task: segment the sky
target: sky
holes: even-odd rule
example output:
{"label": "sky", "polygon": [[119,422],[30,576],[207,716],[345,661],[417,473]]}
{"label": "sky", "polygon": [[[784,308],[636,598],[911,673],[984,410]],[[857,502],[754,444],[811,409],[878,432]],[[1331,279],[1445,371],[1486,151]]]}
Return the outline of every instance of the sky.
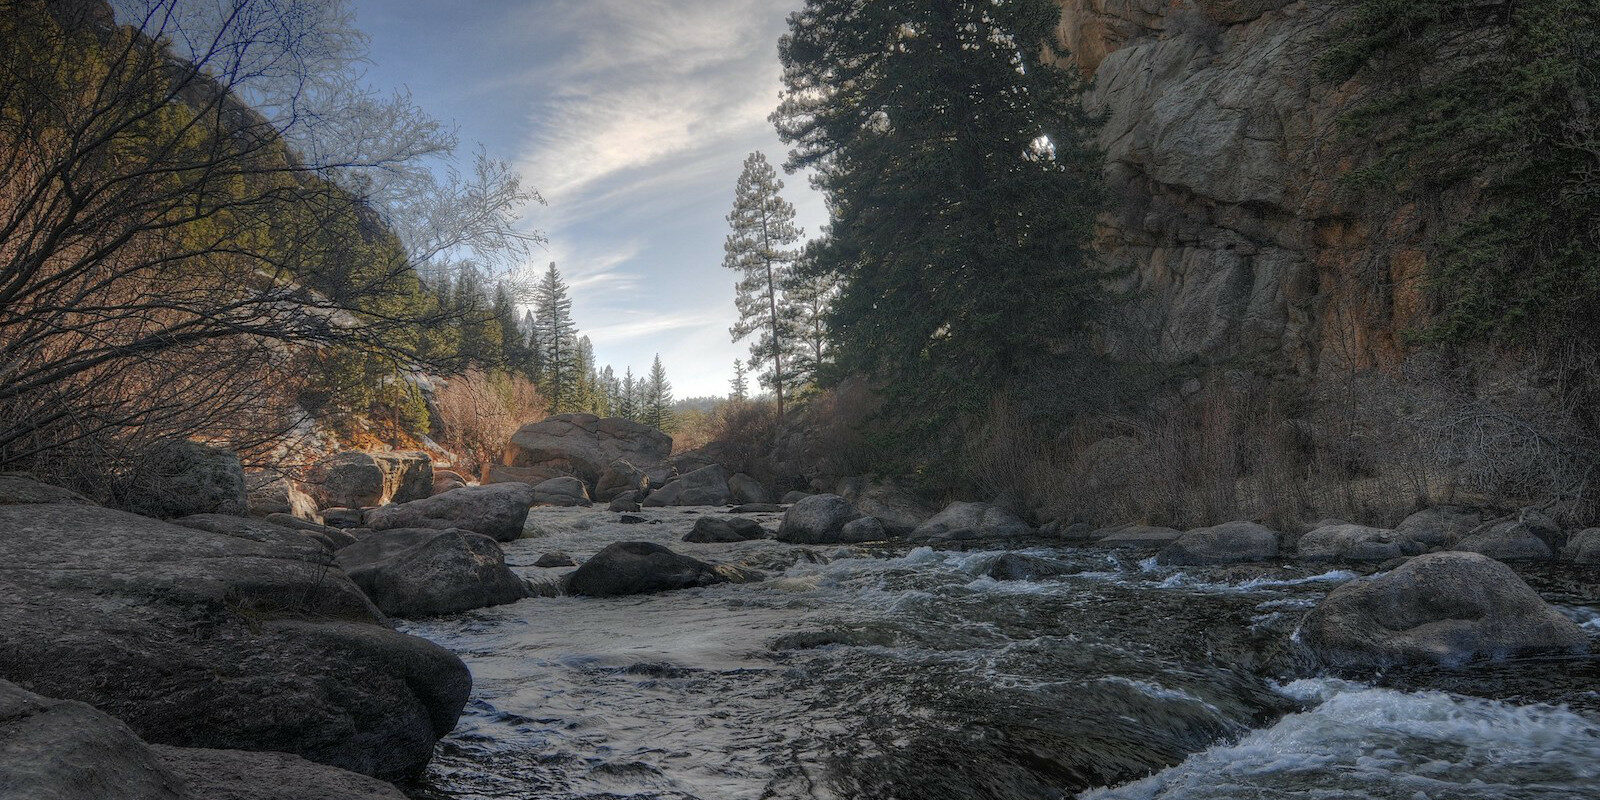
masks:
{"label": "sky", "polygon": [[[776,44],[796,0],[356,0],[357,25],[370,36],[370,84],[409,90],[420,106],[457,127],[466,155],[480,142],[492,156],[510,162],[548,204],[529,208],[523,224],[549,238],[525,269],[541,271],[553,260],[571,287],[575,322],[594,344],[598,364],[643,374],[658,352],[678,398],[727,394],[733,359],[747,357],[749,342],[730,342],[735,274],[720,265],[735,182],[746,154],[759,149],[777,166],[786,151],[766,117],[776,105],[780,84]],[[822,202],[802,175],[782,176],[807,236],[815,235],[826,218]]]}

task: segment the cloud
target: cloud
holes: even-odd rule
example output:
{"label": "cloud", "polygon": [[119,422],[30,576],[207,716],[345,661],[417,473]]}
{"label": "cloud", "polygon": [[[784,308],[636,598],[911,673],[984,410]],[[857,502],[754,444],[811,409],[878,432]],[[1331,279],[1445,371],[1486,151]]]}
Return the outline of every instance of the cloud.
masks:
{"label": "cloud", "polygon": [[649,336],[653,336],[673,331],[695,328],[707,328],[718,324],[713,313],[694,311],[667,314],[647,313],[624,314],[622,320],[587,328],[583,332],[597,345],[612,345]]}

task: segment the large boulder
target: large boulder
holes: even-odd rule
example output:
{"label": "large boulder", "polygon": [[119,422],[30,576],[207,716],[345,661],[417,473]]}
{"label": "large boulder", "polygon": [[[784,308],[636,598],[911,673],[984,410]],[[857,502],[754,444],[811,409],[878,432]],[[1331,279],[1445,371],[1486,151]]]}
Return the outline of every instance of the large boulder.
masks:
{"label": "large boulder", "polygon": [[641,505],[648,507],[700,505],[728,505],[732,499],[728,484],[728,473],[722,466],[713,464],[679,476],[649,494]]}
{"label": "large boulder", "polygon": [[946,539],[994,538],[1010,538],[1030,535],[1032,529],[1014,513],[1002,507],[987,503],[954,502],[912,531],[911,538],[918,541]]}
{"label": "large boulder", "polygon": [[841,543],[844,525],[862,516],[848,501],[839,495],[820,494],[806,496],[793,504],[785,513],[776,537],[779,541],[802,544]]}
{"label": "large boulder", "polygon": [[0,796],[12,800],[339,800],[403,800],[404,796],[392,785],[376,779],[317,764],[289,754],[182,748],[147,744],[122,722],[84,703],[42,697],[0,679]]}
{"label": "large boulder", "polygon": [[580,479],[570,476],[549,479],[534,486],[534,504],[567,507],[592,505],[586,487]]}
{"label": "large boulder", "polygon": [[1157,553],[1157,563],[1168,565],[1203,565],[1259,561],[1274,557],[1279,553],[1279,537],[1277,533],[1253,522],[1238,521],[1188,531]]}
{"label": "large boulder", "polygon": [[1478,509],[1456,506],[1434,506],[1412,513],[1396,527],[1396,532],[1406,539],[1417,542],[1428,548],[1449,547],[1482,524],[1482,514]]}
{"label": "large boulder", "polygon": [[1336,562],[1362,561],[1367,562],[1383,562],[1394,558],[1421,553],[1423,548],[1421,544],[1405,537],[1396,531],[1342,523],[1322,526],[1300,537],[1296,545],[1297,558],[1303,561]]}
{"label": "large boulder", "polygon": [[471,678],[460,658],[435,644],[388,629],[363,592],[342,573],[325,546],[294,530],[257,531],[262,540],[184,527],[107,509],[78,505],[0,505],[0,619],[0,677],[39,694],[89,703],[126,723],[146,741],[183,746],[284,752],[389,780],[409,779],[424,767],[438,738],[451,730],[469,694]]}
{"label": "large boulder", "polygon": [[451,470],[434,469],[432,485],[430,495],[439,494],[450,490],[467,486],[468,482],[466,478],[458,472]]}
{"label": "large boulder", "polygon": [[137,464],[114,485],[114,493],[118,505],[140,515],[163,518],[178,517],[201,513],[246,514],[248,507],[245,479],[240,459],[232,451],[186,440],[168,440],[143,451]]}
{"label": "large boulder", "polygon": [[411,452],[370,452],[348,451],[332,455],[318,461],[307,471],[305,483],[309,493],[323,509],[335,507],[360,508],[407,502],[428,497],[433,493],[433,473],[431,460],[426,454]]}
{"label": "large boulder", "polygon": [[371,454],[383,475],[383,493],[380,503],[402,503],[428,497],[433,494],[434,480],[432,461],[430,456],[422,452],[376,452]]}
{"label": "large boulder", "polygon": [[1578,532],[1569,537],[1567,544],[1562,551],[1562,556],[1566,559],[1579,564],[1600,564],[1600,528],[1589,528]]}
{"label": "large boulder", "polygon": [[1477,553],[1439,552],[1413,558],[1389,572],[1349,582],[1329,594],[1302,622],[1295,635],[1320,661],[1335,668],[1376,669],[1419,663],[1458,665],[1475,659],[1496,659],[1540,653],[1581,653],[1588,649],[1588,638],[1582,629],[1544,601],[1506,565]]}
{"label": "large boulder", "polygon": [[570,476],[569,472],[553,467],[517,467],[501,465],[491,465],[487,470],[484,484],[515,483],[522,483],[532,486],[553,478]]}
{"label": "large boulder", "polygon": [[318,522],[321,518],[317,501],[279,472],[265,470],[250,470],[245,472],[248,511],[251,515],[265,517],[274,514],[287,514],[306,520]]}
{"label": "large boulder", "polygon": [[527,584],[507,567],[503,552],[493,539],[466,530],[400,529],[372,533],[336,552],[337,563],[385,614],[412,619],[446,614],[514,602],[530,595]]}
{"label": "large boulder", "polygon": [[771,493],[756,479],[745,473],[737,473],[728,479],[728,487],[732,497],[732,502],[740,504],[768,504],[772,502]]}
{"label": "large boulder", "polygon": [[882,521],[874,517],[868,516],[862,516],[847,523],[843,526],[838,537],[838,543],[860,543],[885,540],[889,537],[889,533]]}
{"label": "large boulder", "polygon": [[893,481],[876,481],[863,477],[853,477],[840,480],[837,493],[850,501],[855,508],[863,514],[879,519],[887,530],[898,535],[907,535],[934,517],[939,509],[929,504],[913,491]]}
{"label": "large boulder", "polygon": [[607,546],[569,575],[567,585],[569,594],[602,597],[644,594],[724,583],[730,579],[727,572],[705,562],[676,553],[661,545],[645,542],[616,542]]}
{"label": "large boulder", "polygon": [[1035,580],[1041,578],[1063,575],[1074,571],[1072,565],[1053,559],[1017,553],[1005,553],[993,562],[985,574],[996,580]]}
{"label": "large boulder", "polygon": [[377,531],[406,528],[462,529],[485,535],[502,542],[515,540],[522,535],[529,511],[535,500],[534,487],[519,482],[459,488],[424,499],[372,509],[364,517],[365,526]]}
{"label": "large boulder", "polygon": [[684,542],[697,543],[727,543],[766,538],[767,532],[760,524],[751,519],[739,517],[713,517],[708,516],[697,519],[693,528],[684,538]]}
{"label": "large boulder", "polygon": [[1094,532],[1093,536],[1096,544],[1101,546],[1130,549],[1158,550],[1182,538],[1183,533],[1173,528],[1143,525],[1128,525]]}
{"label": "large boulder", "polygon": [[627,461],[621,459],[610,462],[597,480],[593,499],[608,502],[623,494],[630,492],[643,493],[648,490],[650,483],[645,472]]}
{"label": "large boulder", "polygon": [[623,460],[642,469],[655,466],[671,455],[672,439],[664,433],[646,425],[621,418],[600,418],[590,414],[570,413],[554,415],[542,421],[522,426],[513,435],[505,455],[505,465],[525,468],[538,467],[553,468],[581,478],[587,483],[594,484],[612,461]]}
{"label": "large boulder", "polygon": [[1565,544],[1565,533],[1553,520],[1541,513],[1530,509],[1509,517],[1485,523],[1454,544],[1450,549],[1460,551],[1479,553],[1501,561],[1547,560],[1554,557],[1554,553]]}
{"label": "large boulder", "polygon": [[0,475],[0,505],[31,504],[65,504],[94,505],[93,501],[76,491],[41,482],[27,475],[13,473]]}

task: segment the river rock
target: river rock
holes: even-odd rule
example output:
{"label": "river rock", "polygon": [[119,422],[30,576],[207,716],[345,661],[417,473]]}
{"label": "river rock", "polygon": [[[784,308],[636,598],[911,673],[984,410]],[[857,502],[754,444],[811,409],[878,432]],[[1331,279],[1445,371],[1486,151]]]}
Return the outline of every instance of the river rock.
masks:
{"label": "river rock", "polygon": [[467,479],[459,473],[451,470],[434,469],[432,486],[429,496],[442,493],[457,488],[461,488],[469,485]]}
{"label": "river rock", "polygon": [[796,503],[805,498],[812,495],[805,492],[796,490],[787,492],[780,500],[781,504],[788,505]]}
{"label": "river rock", "polygon": [[410,619],[441,615],[514,602],[529,596],[528,586],[507,567],[503,552],[492,538],[464,530],[398,529],[376,532],[336,552],[337,563],[385,614]]}
{"label": "river rock", "polygon": [[1058,576],[1075,571],[1071,565],[1057,560],[1018,553],[1004,553],[992,563],[985,574],[996,580],[1035,580],[1041,578]]}
{"label": "river rock", "polygon": [[646,507],[702,505],[728,505],[732,498],[728,483],[728,473],[722,466],[713,464],[675,478],[650,494],[641,504]]}
{"label": "river rock", "polygon": [[610,463],[598,478],[594,495],[596,500],[609,501],[630,492],[640,496],[650,488],[649,478],[644,471],[625,460],[618,459]]}
{"label": "river rock", "polygon": [[606,509],[615,512],[637,512],[641,510],[641,506],[638,501],[639,493],[635,492],[625,492],[611,500]]}
{"label": "river rock", "polygon": [[1001,507],[987,503],[954,502],[914,530],[911,535],[912,540],[960,539],[975,538],[1009,538],[1031,535],[1032,529],[1012,512]]}
{"label": "river rock", "polygon": [[1302,622],[1295,635],[1322,663],[1339,668],[1379,669],[1414,663],[1457,665],[1476,659],[1497,659],[1539,653],[1580,653],[1588,650],[1588,638],[1582,629],[1544,601],[1505,564],[1473,552],[1438,552],[1412,558],[1392,571],[1346,583],[1329,594]]}
{"label": "river rock", "polygon": [[542,554],[535,562],[533,566],[541,568],[555,568],[577,566],[576,561],[569,555],[564,552],[558,551],[550,551]]}
{"label": "river rock", "polygon": [[772,496],[762,484],[754,478],[744,473],[737,473],[728,479],[728,486],[732,502],[740,504],[767,504],[772,502]]}
{"label": "river rock", "polygon": [[1101,546],[1131,549],[1160,549],[1178,540],[1184,533],[1175,529],[1156,526],[1131,525],[1099,531],[1093,536],[1096,544]]}
{"label": "river rock", "polygon": [[844,525],[862,516],[842,496],[832,494],[808,495],[792,505],[785,513],[776,537],[779,541],[801,544],[841,543]]}
{"label": "river rock", "polygon": [[263,470],[251,470],[245,472],[248,514],[264,517],[274,514],[284,514],[319,523],[321,518],[316,500],[280,473]]}
{"label": "river rock", "polygon": [[522,535],[529,511],[535,500],[534,487],[519,483],[504,483],[485,486],[470,486],[451,490],[439,495],[406,503],[373,509],[365,514],[365,526],[376,530],[407,528],[462,529],[488,536],[498,541],[513,541]]}
{"label": "river rock", "polygon": [[1157,553],[1157,563],[1168,565],[1203,565],[1259,561],[1274,557],[1278,554],[1278,534],[1256,523],[1243,521],[1238,521],[1188,531]]}
{"label": "river rock", "polygon": [[600,418],[589,414],[570,413],[554,415],[542,421],[522,426],[512,435],[505,457],[506,465],[516,467],[542,467],[556,469],[581,478],[591,484],[596,483],[609,464],[621,460],[642,469],[658,465],[671,454],[672,439],[660,430],[623,418]]}
{"label": "river rock", "polygon": [[892,481],[875,481],[865,477],[853,477],[840,480],[837,493],[849,500],[858,511],[865,515],[877,518],[889,532],[902,536],[908,535],[935,516],[939,511],[912,491]]}
{"label": "river rock", "polygon": [[874,517],[868,516],[863,516],[846,523],[842,528],[836,542],[841,543],[860,543],[876,541],[882,541],[889,538],[889,532],[882,521]]}
{"label": "river rock", "polygon": [[568,576],[569,594],[602,597],[642,594],[705,586],[727,582],[729,578],[712,565],[674,552],[664,546],[647,542],[616,542],[607,546]]}
{"label": "river rock", "polygon": [[534,487],[534,499],[536,504],[567,507],[592,505],[584,483],[576,477],[559,477],[542,482]]}
{"label": "river rock", "polygon": [[1342,562],[1350,561],[1379,562],[1422,552],[1422,544],[1405,537],[1396,531],[1343,523],[1319,527],[1300,537],[1296,545],[1298,559],[1303,561]]}
{"label": "river rock", "polygon": [[179,517],[201,513],[246,514],[248,506],[243,469],[237,455],[228,450],[186,440],[168,440],[146,450],[132,470],[113,484],[113,493],[121,507],[140,515],[163,518]]}
{"label": "river rock", "polygon": [[38,694],[89,703],[124,722],[148,742],[174,745],[284,752],[389,780],[407,780],[426,765],[437,739],[451,730],[468,696],[471,677],[461,660],[440,646],[386,628],[368,598],[344,575],[323,545],[300,533],[261,522],[263,540],[203,531],[89,505],[0,505],[0,595],[9,599],[0,606],[0,676]]}
{"label": "river rock", "polygon": [[318,765],[296,756],[283,753],[172,747],[152,744],[151,749],[170,773],[183,782],[192,800],[405,800],[405,795],[390,783],[344,770]]}
{"label": "river rock", "polygon": [[727,543],[766,538],[767,532],[761,525],[753,520],[737,517],[707,517],[698,518],[692,530],[684,537],[684,542],[699,543]]}
{"label": "river rock", "polygon": [[1453,550],[1480,553],[1501,561],[1547,560],[1554,557],[1555,551],[1565,544],[1565,536],[1559,526],[1547,516],[1534,510],[1526,510],[1513,516],[1484,524],[1452,546]]}
{"label": "river rock", "polygon": [[23,504],[62,504],[95,505],[93,501],[76,491],[44,483],[22,474],[0,474],[0,506]]}
{"label": "river rock", "polygon": [[1482,524],[1482,513],[1476,509],[1459,506],[1434,506],[1413,513],[1396,527],[1396,532],[1405,538],[1419,543],[1427,547],[1447,547],[1457,542]]}
{"label": "river rock", "polygon": [[1600,564],[1600,528],[1589,528],[1580,531],[1569,537],[1566,547],[1562,551],[1562,556],[1566,559],[1579,564]]}
{"label": "river rock", "polygon": [[392,502],[403,503],[428,497],[433,493],[433,476],[431,459],[423,453],[345,451],[319,460],[306,473],[307,492],[325,509],[333,507],[361,508],[377,506]]}

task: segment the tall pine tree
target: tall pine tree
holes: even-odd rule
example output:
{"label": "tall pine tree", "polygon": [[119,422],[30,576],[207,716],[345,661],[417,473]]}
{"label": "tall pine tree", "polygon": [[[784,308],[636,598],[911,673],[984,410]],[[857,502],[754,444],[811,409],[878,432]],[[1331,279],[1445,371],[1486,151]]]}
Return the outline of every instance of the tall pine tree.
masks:
{"label": "tall pine tree", "polygon": [[730,396],[733,400],[740,401],[747,399],[748,391],[748,383],[746,369],[743,361],[738,358],[733,362],[734,374],[730,382]]}
{"label": "tall pine tree", "polygon": [[553,414],[577,409],[580,376],[577,347],[576,328],[571,317],[571,301],[555,264],[551,261],[545,274],[535,288],[535,304],[537,311],[536,331],[543,349],[541,386],[549,398]]}
{"label": "tall pine tree", "polygon": [[751,350],[751,363],[771,364],[770,371],[761,375],[762,381],[774,389],[780,416],[783,408],[785,384],[789,379],[785,371],[784,361],[789,346],[785,321],[786,307],[781,295],[798,252],[794,247],[803,234],[794,224],[795,210],[780,194],[783,185],[763,154],[756,152],[747,157],[737,183],[733,207],[727,219],[732,230],[725,242],[724,266],[741,274],[736,286],[736,304],[740,317],[730,331],[735,342],[760,332]]}
{"label": "tall pine tree", "polygon": [[796,387],[818,384],[824,366],[830,359],[830,349],[828,317],[839,287],[838,274],[817,268],[816,261],[820,244],[814,241],[804,249],[800,262],[784,290],[788,312],[785,316],[785,323],[789,328],[789,369]]}
{"label": "tall pine tree", "polygon": [[[890,426],[908,448],[962,414],[979,412],[997,388],[1028,390],[1062,365],[1048,363],[1054,354],[1073,351],[1061,341],[1085,331],[1102,293],[1091,264],[1091,235],[1101,195],[1099,156],[1089,145],[1093,121],[1081,105],[1082,78],[1058,64],[1055,31],[1061,11],[1055,0],[807,0],[779,45],[786,91],[772,120],[791,149],[788,169],[814,168],[831,212],[829,236],[817,250],[818,269],[837,275],[842,283],[830,317],[841,368],[885,380]],[[1048,403],[1047,391],[1027,402]]]}
{"label": "tall pine tree", "polygon": [[663,431],[670,431],[674,426],[674,418],[672,410],[673,400],[671,385],[668,381],[658,353],[654,359],[650,373],[645,382],[643,407],[640,422]]}

